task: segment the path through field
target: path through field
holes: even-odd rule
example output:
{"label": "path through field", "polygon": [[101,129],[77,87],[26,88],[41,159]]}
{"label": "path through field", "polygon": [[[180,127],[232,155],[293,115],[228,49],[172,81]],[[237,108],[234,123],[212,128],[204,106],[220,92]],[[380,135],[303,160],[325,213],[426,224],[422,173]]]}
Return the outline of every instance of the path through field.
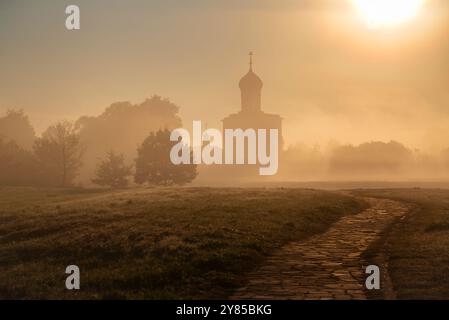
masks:
{"label": "path through field", "polygon": [[359,214],[345,217],[335,224],[325,233],[311,238],[307,241],[288,244],[269,257],[259,269],[249,274],[247,285],[236,292],[230,299],[367,299],[364,290],[365,277],[364,268],[368,264],[360,257],[370,244],[379,239],[381,232],[396,219],[405,215],[409,209],[405,203],[384,199],[364,198],[371,206]]}

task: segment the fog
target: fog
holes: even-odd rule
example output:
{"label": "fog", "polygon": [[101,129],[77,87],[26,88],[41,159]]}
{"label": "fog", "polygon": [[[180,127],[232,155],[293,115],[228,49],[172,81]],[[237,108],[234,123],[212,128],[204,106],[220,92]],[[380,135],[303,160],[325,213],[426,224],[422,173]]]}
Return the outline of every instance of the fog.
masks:
{"label": "fog", "polygon": [[[247,52],[254,51],[254,71],[263,79],[262,105],[263,111],[282,115],[284,144],[278,174],[270,179],[277,181],[343,180],[441,180],[447,178],[449,138],[449,7],[446,1],[427,0],[420,14],[413,20],[391,29],[368,30],[350,1],[187,1],[108,1],[79,1],[83,25],[78,33],[71,33],[64,29],[64,5],[48,1],[25,5],[23,1],[0,4],[0,117],[5,117],[7,110],[23,110],[33,128],[26,137],[0,120],[0,135],[28,150],[32,150],[32,139],[41,137],[48,127],[63,119],[75,123],[84,147],[82,168],[75,183],[90,184],[93,171],[102,155],[111,150],[124,154],[128,164],[133,164],[137,148],[150,131],[181,126],[189,127],[193,120],[200,120],[212,128],[221,129],[221,120],[240,109],[238,81],[248,70]],[[228,173],[211,172],[211,168],[199,168],[198,181],[212,182],[230,178]],[[149,102],[154,94],[161,96],[160,107],[156,107]]]}

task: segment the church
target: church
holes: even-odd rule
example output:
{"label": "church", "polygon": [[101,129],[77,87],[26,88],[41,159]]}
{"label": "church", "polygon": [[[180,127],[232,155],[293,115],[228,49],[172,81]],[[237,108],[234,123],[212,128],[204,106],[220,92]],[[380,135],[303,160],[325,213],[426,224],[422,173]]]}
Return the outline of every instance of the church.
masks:
{"label": "church", "polygon": [[263,83],[259,76],[253,71],[253,53],[250,51],[249,71],[240,79],[239,86],[241,93],[241,110],[237,113],[231,114],[223,120],[223,131],[226,129],[253,129],[257,131],[259,129],[278,129],[278,140],[279,151],[283,150],[282,125],[282,119],[280,115],[267,113],[262,110],[261,98]]}

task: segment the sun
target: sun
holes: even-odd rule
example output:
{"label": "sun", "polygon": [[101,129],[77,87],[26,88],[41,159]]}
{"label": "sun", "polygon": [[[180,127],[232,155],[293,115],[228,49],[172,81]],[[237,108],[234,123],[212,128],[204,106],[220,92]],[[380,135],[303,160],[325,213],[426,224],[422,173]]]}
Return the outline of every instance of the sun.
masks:
{"label": "sun", "polygon": [[353,0],[364,20],[367,26],[371,29],[377,29],[396,26],[413,18],[418,14],[425,0]]}

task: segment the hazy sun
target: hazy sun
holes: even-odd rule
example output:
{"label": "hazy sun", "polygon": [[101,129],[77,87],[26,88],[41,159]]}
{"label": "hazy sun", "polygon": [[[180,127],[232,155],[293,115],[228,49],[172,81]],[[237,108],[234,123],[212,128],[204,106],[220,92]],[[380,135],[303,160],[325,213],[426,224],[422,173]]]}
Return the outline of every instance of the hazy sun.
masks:
{"label": "hazy sun", "polygon": [[424,0],[353,0],[361,14],[368,27],[375,29],[394,26],[411,19],[418,14],[419,11],[423,4]]}

